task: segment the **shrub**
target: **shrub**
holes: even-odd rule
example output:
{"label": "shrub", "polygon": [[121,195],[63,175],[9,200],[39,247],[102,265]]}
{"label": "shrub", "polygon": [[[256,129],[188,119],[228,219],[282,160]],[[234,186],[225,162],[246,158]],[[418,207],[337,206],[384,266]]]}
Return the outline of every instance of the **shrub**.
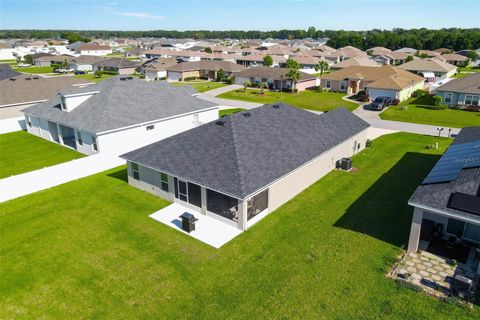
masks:
{"label": "shrub", "polygon": [[104,71],[106,70],[102,71],[101,70],[102,74],[113,75],[118,75],[119,73],[115,71]]}
{"label": "shrub", "polygon": [[413,92],[412,96],[416,98],[424,96],[428,94],[429,93],[422,89],[418,89]]}
{"label": "shrub", "polygon": [[367,139],[366,143],[366,147],[371,147],[373,143],[374,142],[370,139]]}
{"label": "shrub", "polygon": [[440,106],[442,103],[442,98],[443,97],[439,96],[436,95],[432,97],[433,104],[436,106]]}
{"label": "shrub", "polygon": [[98,70],[94,72],[94,78],[101,78],[103,74],[103,72],[99,70]]}
{"label": "shrub", "polygon": [[187,81],[197,80],[197,77],[187,77],[182,80]]}
{"label": "shrub", "polygon": [[398,105],[400,102],[400,100],[398,99],[394,99],[392,103],[392,105]]}

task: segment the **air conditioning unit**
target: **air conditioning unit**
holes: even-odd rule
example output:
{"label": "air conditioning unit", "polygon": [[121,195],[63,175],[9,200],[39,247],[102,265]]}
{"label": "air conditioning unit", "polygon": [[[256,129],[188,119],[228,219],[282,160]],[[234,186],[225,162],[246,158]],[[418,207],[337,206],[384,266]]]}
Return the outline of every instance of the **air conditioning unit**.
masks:
{"label": "air conditioning unit", "polygon": [[345,171],[350,171],[352,168],[352,159],[350,158],[343,158],[338,161],[337,169],[338,168]]}

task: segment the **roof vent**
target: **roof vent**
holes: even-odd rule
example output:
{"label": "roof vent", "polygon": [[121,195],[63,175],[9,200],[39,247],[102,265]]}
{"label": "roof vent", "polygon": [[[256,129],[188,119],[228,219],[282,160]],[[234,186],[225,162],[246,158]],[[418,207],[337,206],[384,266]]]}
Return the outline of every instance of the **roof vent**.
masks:
{"label": "roof vent", "polygon": [[32,78],[28,77],[29,78],[25,78],[25,80],[32,80]]}
{"label": "roof vent", "polygon": [[247,113],[243,113],[243,116],[249,118],[247,117],[251,117],[251,113],[249,112],[245,112]]}
{"label": "roof vent", "polygon": [[133,77],[129,76],[130,77],[126,77],[127,80],[133,80]]}
{"label": "roof vent", "polygon": [[224,126],[225,122],[220,120],[217,120],[215,123],[215,124],[220,126]]}
{"label": "roof vent", "polygon": [[34,76],[33,79],[36,80],[40,78],[38,76]]}
{"label": "roof vent", "polygon": [[271,106],[275,109],[279,109],[280,107],[280,105],[276,104]]}
{"label": "roof vent", "polygon": [[11,81],[16,81],[16,79],[12,78],[8,79]]}
{"label": "roof vent", "polygon": [[121,77],[120,79],[121,81],[125,81],[128,79],[124,77]]}

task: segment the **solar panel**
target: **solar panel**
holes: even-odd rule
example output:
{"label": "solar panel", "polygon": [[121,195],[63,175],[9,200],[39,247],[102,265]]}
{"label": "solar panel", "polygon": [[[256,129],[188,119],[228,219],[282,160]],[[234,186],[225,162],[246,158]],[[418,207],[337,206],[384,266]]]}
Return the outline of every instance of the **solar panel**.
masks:
{"label": "solar panel", "polygon": [[466,212],[478,215],[480,215],[480,197],[478,196],[468,194],[460,192],[455,192],[451,194],[448,205],[449,209],[450,208]]}
{"label": "solar panel", "polygon": [[480,167],[480,142],[471,142],[469,143],[458,144],[450,146],[427,176],[422,183],[423,184],[443,183],[452,181],[457,179],[462,170],[468,168]]}

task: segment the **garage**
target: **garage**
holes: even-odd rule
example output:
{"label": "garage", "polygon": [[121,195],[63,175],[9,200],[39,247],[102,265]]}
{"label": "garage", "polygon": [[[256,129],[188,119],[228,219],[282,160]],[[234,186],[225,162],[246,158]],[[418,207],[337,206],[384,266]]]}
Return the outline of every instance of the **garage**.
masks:
{"label": "garage", "polygon": [[168,71],[168,78],[173,81],[180,81],[182,77],[182,73],[180,72],[174,72]]}
{"label": "garage", "polygon": [[391,90],[385,90],[368,88],[367,90],[369,95],[370,99],[374,100],[375,99],[378,97],[388,97],[394,99],[398,98],[397,97],[397,91]]}

